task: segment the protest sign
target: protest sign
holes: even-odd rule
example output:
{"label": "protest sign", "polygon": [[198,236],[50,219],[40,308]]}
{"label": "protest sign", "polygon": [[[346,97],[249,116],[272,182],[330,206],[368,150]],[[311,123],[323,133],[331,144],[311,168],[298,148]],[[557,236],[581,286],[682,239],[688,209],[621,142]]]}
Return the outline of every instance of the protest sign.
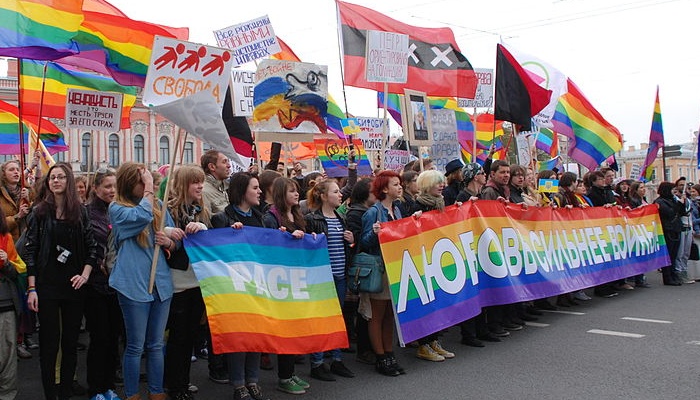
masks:
{"label": "protest sign", "polygon": [[369,82],[406,83],[407,79],[409,48],[409,35],[382,31],[367,30],[366,67],[365,65],[366,79]]}
{"label": "protest sign", "polygon": [[248,117],[252,116],[254,108],[254,97],[255,75],[255,71],[244,70],[240,69],[234,69],[232,72],[231,89],[233,112],[234,116],[244,116]]}
{"label": "protest sign", "polygon": [[454,110],[446,109],[432,109],[431,114],[433,133],[433,139],[430,152],[430,157],[438,170],[444,171],[446,164],[455,159],[461,159],[461,147],[458,140],[457,123]]}
{"label": "protest sign", "polygon": [[266,15],[259,18],[218,30],[214,31],[215,38],[219,47],[230,49],[233,57],[233,65],[237,66],[281,52],[281,48],[277,40],[268,16]]}
{"label": "protest sign", "polygon": [[494,201],[480,200],[446,208],[444,212],[435,211],[422,214],[420,218],[406,218],[382,224],[379,239],[387,273],[401,343],[407,343],[454,325],[479,314],[482,307],[522,302],[571,292],[643,273],[670,263],[656,204],[629,210],[599,207],[575,208],[528,207]]}
{"label": "protest sign", "polygon": [[384,142],[383,137],[384,133],[383,128],[385,120],[381,118],[361,117],[354,118],[356,124],[359,128],[359,132],[357,134],[357,138],[361,140],[364,148],[367,151],[378,151],[383,149]]}
{"label": "protest sign", "polygon": [[489,108],[493,107],[494,93],[494,69],[475,68],[474,71],[478,80],[477,88],[474,99],[470,99],[458,98],[458,104],[460,108],[471,108],[478,107]]}
{"label": "protest sign", "polygon": [[155,37],[152,53],[143,93],[143,104],[147,106],[161,105],[190,95],[200,91],[209,91],[213,96],[217,104],[222,108],[228,84],[231,78],[230,73],[232,66],[231,54],[229,50],[158,36]]}
{"label": "protest sign", "polygon": [[[339,177],[348,176],[348,156],[349,150],[348,141],[333,136],[331,137],[316,137],[314,140],[317,157],[320,161],[324,171],[328,177]],[[356,159],[358,175],[371,175],[372,171],[366,154],[360,140],[354,139],[353,143],[355,147],[356,154]]]}
{"label": "protest sign", "polygon": [[348,343],[344,321],[337,297],[334,280],[331,272],[326,235],[306,235],[301,239],[293,238],[289,233],[278,230],[245,226],[241,229],[222,228],[205,231],[185,237],[184,244],[195,274],[199,282],[206,308],[214,351],[218,354],[236,352],[263,352],[279,354],[303,354],[347,347]]}
{"label": "protest sign", "polygon": [[411,155],[409,151],[405,150],[395,150],[386,150],[384,153],[384,168],[387,170],[399,171],[399,172],[403,171],[404,166],[410,161]]}
{"label": "protest sign", "polygon": [[65,120],[66,128],[109,131],[115,132],[120,130],[123,94],[119,93],[84,90],[69,88],[66,99]]}

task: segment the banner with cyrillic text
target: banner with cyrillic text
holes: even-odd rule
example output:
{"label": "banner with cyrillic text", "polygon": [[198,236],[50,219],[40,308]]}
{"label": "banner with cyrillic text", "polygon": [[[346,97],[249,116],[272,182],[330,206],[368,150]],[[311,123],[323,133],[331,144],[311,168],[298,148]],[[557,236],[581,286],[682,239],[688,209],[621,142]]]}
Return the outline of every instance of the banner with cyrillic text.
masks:
{"label": "banner with cyrillic text", "polygon": [[265,352],[277,354],[303,354],[348,347],[347,335],[330,266],[326,235],[306,235],[301,239],[295,239],[289,233],[271,229],[244,226],[240,229],[224,228],[210,230],[187,236],[183,242],[200,286],[206,307],[213,348],[216,354],[235,352]]}
{"label": "banner with cyrillic text", "polygon": [[482,307],[528,301],[574,291],[647,272],[669,264],[669,258],[656,204],[629,211],[616,208],[523,208],[519,205],[481,200],[447,208],[444,212],[423,213],[419,218],[410,217],[382,224],[379,236],[383,258],[385,262],[402,345],[454,325],[479,314]]}

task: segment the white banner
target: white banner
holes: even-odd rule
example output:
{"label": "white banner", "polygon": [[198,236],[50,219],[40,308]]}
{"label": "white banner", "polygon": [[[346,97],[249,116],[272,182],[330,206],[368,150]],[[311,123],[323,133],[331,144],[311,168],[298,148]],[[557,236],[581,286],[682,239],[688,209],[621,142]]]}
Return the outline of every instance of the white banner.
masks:
{"label": "white banner", "polygon": [[384,167],[386,170],[403,171],[404,166],[410,161],[411,155],[409,151],[405,150],[388,150],[384,152]]}
{"label": "white banner", "polygon": [[266,15],[259,18],[235,25],[214,32],[218,46],[224,48],[232,49],[233,61],[234,65],[240,65],[281,52],[281,48],[277,40],[268,16]]}
{"label": "white banner", "polygon": [[438,170],[444,171],[447,163],[455,159],[461,159],[461,150],[457,135],[457,124],[454,110],[446,109],[432,109],[431,114],[433,133],[433,141],[431,147],[430,156]]}
{"label": "white banner", "polygon": [[364,117],[356,117],[357,124],[360,128],[360,133],[356,136],[362,141],[365,151],[370,151],[382,150],[384,142],[383,137],[383,131],[384,119],[380,118]]}
{"label": "white banner", "polygon": [[478,80],[477,90],[474,99],[469,99],[459,98],[458,103],[459,107],[466,108],[472,108],[477,107],[488,108],[493,107],[494,93],[494,69],[475,68],[474,70]]}
{"label": "white banner", "polygon": [[253,115],[254,103],[255,71],[244,70],[240,69],[233,69],[231,82],[232,90],[231,92],[232,96],[233,114],[236,116],[244,116],[248,117]]}
{"label": "white banner", "polygon": [[213,95],[216,103],[222,109],[227,86],[231,78],[230,71],[232,67],[232,57],[229,50],[164,37],[156,36],[154,43],[150,62],[143,93],[143,104],[147,106],[154,106],[168,103],[201,91],[208,91]]}
{"label": "white banner", "polygon": [[406,83],[407,79],[407,73],[409,49],[409,35],[381,31],[367,30],[366,67],[366,81],[371,82]]}
{"label": "white banner", "polygon": [[122,110],[123,93],[104,92],[89,90],[84,90],[69,88],[66,100],[66,110],[65,122],[67,128],[109,131],[115,132],[120,130],[120,126]]}

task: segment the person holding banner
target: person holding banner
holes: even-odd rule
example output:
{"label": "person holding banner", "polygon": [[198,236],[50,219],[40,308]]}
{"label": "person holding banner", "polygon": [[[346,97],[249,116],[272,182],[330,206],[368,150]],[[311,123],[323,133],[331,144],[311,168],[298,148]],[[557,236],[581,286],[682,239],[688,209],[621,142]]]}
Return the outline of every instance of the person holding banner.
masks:
{"label": "person holding banner", "polygon": [[[445,201],[443,194],[446,184],[446,176],[436,170],[427,170],[419,175],[417,181],[419,192],[413,212],[414,218],[419,218],[425,212],[436,210],[443,211],[445,207]],[[454,358],[455,354],[444,349],[439,341],[438,333],[434,333],[418,340],[419,346],[417,350],[416,356],[421,359],[436,362],[443,361],[446,359]],[[459,162],[460,168],[461,169],[461,162]],[[460,175],[461,182],[461,170]]]}
{"label": "person holding banner", "polygon": [[678,255],[680,243],[680,237],[682,230],[681,216],[685,214],[685,205],[677,199],[673,192],[675,185],[670,182],[661,182],[657,190],[659,197],[653,202],[659,206],[659,214],[670,259],[670,264],[661,268],[662,272],[663,284],[673,286],[682,286],[681,280],[674,268],[674,261]]}
{"label": "person holding banner", "polygon": [[[174,227],[174,222],[168,212],[163,215],[159,202],[154,199],[153,177],[144,164],[128,162],[121,165],[117,172],[117,192],[115,201],[110,204],[109,211],[113,237],[118,246],[117,257],[109,281],[110,286],[116,290],[120,306],[123,312],[126,335],[126,345],[123,358],[124,391],[128,400],[140,400],[139,385],[140,366],[142,353],[146,351],[149,400],[166,400],[163,387],[164,361],[163,342],[173,291],[172,277],[163,251],[159,252],[155,265],[155,279],[152,293],[149,289],[150,276],[156,244],[164,250],[174,251],[185,234],[182,230]],[[163,218],[165,221],[165,230],[160,229]]]}
{"label": "person holding banner", "polygon": [[2,185],[0,188],[0,206],[4,212],[6,221],[12,236],[16,242],[25,227],[25,218],[29,213],[31,201],[31,194],[29,189],[20,185],[21,175],[21,170],[19,160],[11,160],[2,164],[2,174],[0,178]]}
{"label": "person holding banner", "polygon": [[[359,313],[369,321],[368,325],[370,342],[375,353],[376,359],[375,370],[381,374],[388,376],[396,376],[406,372],[397,362],[393,351],[394,319],[388,280],[385,271],[383,279],[384,290],[380,293],[360,293]],[[395,171],[381,171],[375,178],[372,185],[372,192],[378,201],[366,211],[362,218],[362,232],[360,240],[360,250],[375,255],[381,255],[378,235],[381,228],[380,223],[402,218],[400,211],[395,205],[395,201],[401,198],[403,190],[401,184],[400,176]]]}
{"label": "person holding banner", "polygon": [[[640,181],[634,181],[630,184],[629,193],[629,204],[632,209],[648,205],[649,204],[646,200],[646,186],[644,182]],[[646,280],[645,274],[639,274],[634,277],[635,288],[650,288],[651,286]],[[698,229],[700,232],[700,225]]]}
{"label": "person holding banner", "polygon": [[[347,256],[352,254],[351,246],[355,243],[353,232],[347,229],[344,219],[336,212],[342,201],[342,195],[339,187],[335,180],[328,179],[318,183],[309,191],[307,198],[310,209],[315,210],[305,216],[306,233],[326,234],[332,275],[333,275],[336,291],[341,308],[343,308],[347,289],[346,272],[348,267],[348,263],[352,258]],[[329,367],[323,363],[324,352],[311,353],[311,377],[323,380],[330,380],[328,372],[344,377],[352,378],[356,375],[346,367],[342,360],[342,354],[340,349],[335,349],[330,351],[333,361]]]}
{"label": "person holding banner", "polygon": [[[227,195],[230,202],[221,212],[214,214],[211,220],[212,227],[217,228],[230,227],[236,229],[242,229],[246,226],[265,227],[262,214],[259,210],[261,191],[257,178],[247,172],[237,172],[232,175],[229,183]],[[263,395],[258,383],[261,357],[259,352],[238,352],[225,354],[227,362],[230,383],[234,386],[234,399],[243,400],[264,400],[268,398]]]}

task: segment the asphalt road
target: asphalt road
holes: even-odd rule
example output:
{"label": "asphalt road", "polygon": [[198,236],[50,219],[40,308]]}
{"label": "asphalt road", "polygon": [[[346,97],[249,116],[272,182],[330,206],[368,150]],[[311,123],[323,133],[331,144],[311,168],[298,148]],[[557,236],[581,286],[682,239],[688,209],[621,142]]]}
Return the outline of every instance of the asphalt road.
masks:
{"label": "asphalt road", "polygon": [[[541,317],[537,323],[511,335],[501,343],[489,344],[484,348],[471,348],[460,344],[459,328],[452,328],[442,339],[443,346],[456,353],[457,357],[437,364],[417,359],[413,348],[400,349],[396,352],[400,362],[408,371],[407,375],[392,378],[379,375],[369,366],[355,362],[353,354],[345,354],[346,365],[358,375],[351,379],[338,377],[337,382],[322,382],[309,378],[309,364],[297,365],[297,374],[312,384],[307,394],[297,397],[307,399],[521,399],[696,399],[700,390],[700,283],[679,287],[661,286],[660,274],[653,272],[648,275],[652,288],[627,291],[612,299],[596,298],[580,306],[564,309],[568,313],[552,312]],[[20,399],[42,399],[37,349],[33,351],[34,359],[19,361],[20,385]],[[232,388],[227,385],[214,384],[208,380],[206,360],[198,360],[193,366],[191,381],[199,387],[198,399],[227,399],[232,397]],[[296,396],[276,391],[276,371],[261,371],[261,388],[273,399],[290,399]],[[85,352],[81,352],[79,360],[79,379],[85,385]]]}

